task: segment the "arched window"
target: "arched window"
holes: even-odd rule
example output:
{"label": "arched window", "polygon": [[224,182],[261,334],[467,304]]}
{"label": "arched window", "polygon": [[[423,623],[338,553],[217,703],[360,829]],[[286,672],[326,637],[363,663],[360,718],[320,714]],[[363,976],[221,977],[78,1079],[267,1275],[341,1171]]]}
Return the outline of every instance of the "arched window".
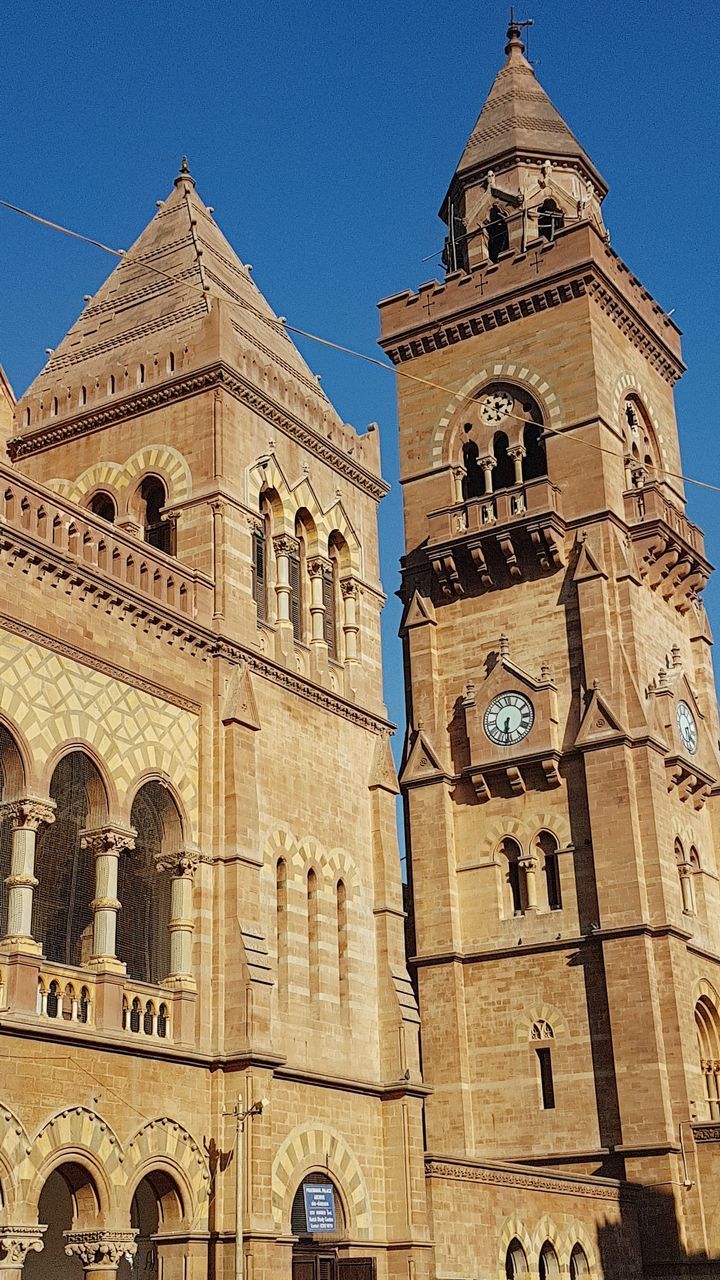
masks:
{"label": "arched window", "polygon": [[142,363],[138,365],[137,375],[137,379],[138,385],[143,385],[145,382],[145,367]]}
{"label": "arched window", "polygon": [[499,207],[495,204],[491,209],[486,225],[489,258],[492,262],[496,262],[501,254],[509,249],[509,234],[507,221]]}
{"label": "arched window", "polygon": [[541,1110],[555,1109],[555,1097],[552,1060],[552,1050],[551,1046],[554,1040],[554,1034],[552,1026],[544,1020],[540,1019],[534,1023],[531,1029],[530,1040],[535,1050],[539,1096]]}
{"label": "arched window", "polygon": [[109,523],[114,525],[116,518],[116,507],[113,499],[107,492],[99,491],[93,495],[88,505],[88,509],[95,514]]}
{"label": "arched window", "polygon": [[319,932],[318,909],[318,890],[317,877],[314,871],[310,869],[307,876],[307,916],[308,938],[309,989],[311,997],[315,998],[319,993]]}
{"label": "arched window", "polygon": [[706,1101],[710,1120],[720,1120],[720,1019],[714,1003],[704,994],[698,1001],[695,1007],[695,1019],[701,1070],[704,1078]]}
{"label": "arched window", "polygon": [[[317,1210],[313,1210],[313,1188],[330,1187],[330,1192],[322,1194],[322,1203],[327,1205],[330,1200],[334,1213],[336,1229],[334,1235],[343,1236],[345,1229],[345,1222],[341,1198],[326,1171],[322,1170],[305,1175],[294,1196],[291,1211],[291,1231],[293,1235],[303,1238],[328,1235],[328,1230],[318,1229]],[[317,1273],[323,1280],[333,1274],[330,1270],[323,1272],[321,1259],[321,1269]],[[308,1213],[308,1202],[310,1206]]]}
{"label": "arched window", "polygon": [[95,872],[93,854],[82,846],[81,833],[88,829],[95,829],[107,821],[107,796],[98,769],[83,751],[74,751],[63,757],[53,772],[49,792],[56,805],[55,823],[40,829],[38,836],[36,872],[39,884],[35,894],[33,936],[41,943],[47,960],[73,965],[83,965],[91,959],[93,948],[93,913],[91,904],[95,896]]}
{"label": "arched window", "polygon": [[162,518],[162,512],[167,504],[167,493],[164,483],[158,476],[150,475],[144,478],[140,486],[141,516],[145,540],[152,546],[170,555],[174,555],[174,527],[172,522]]}
{"label": "arched window", "polygon": [[116,388],[116,382],[115,375],[110,375],[108,382],[108,394],[112,395],[115,394]]}
{"label": "arched window", "polygon": [[290,603],[294,637],[307,644],[311,637],[310,604],[311,591],[308,573],[308,547],[314,535],[314,523],[310,514],[304,508],[297,512],[295,520],[295,536],[297,540],[297,556],[290,556],[290,576],[291,592]]}
{"label": "arched window", "polygon": [[590,1270],[588,1261],[584,1248],[577,1242],[572,1249],[570,1260],[570,1280],[586,1280],[590,1275]]}
{"label": "arched window", "polygon": [[265,620],[268,616],[269,556],[272,543],[272,510],[270,498],[266,491],[260,494],[259,510],[261,523],[253,529],[252,540],[252,590],[259,620]]}
{"label": "arched window", "polygon": [[519,915],[523,914],[527,906],[526,882],[524,870],[519,866],[522,853],[520,847],[513,839],[508,838],[503,841],[501,848],[501,859],[504,865],[508,893],[505,896],[509,915]]}
{"label": "arched window", "polygon": [[328,648],[329,657],[337,660],[342,658],[340,620],[342,616],[342,605],[340,593],[340,584],[341,572],[350,572],[350,557],[347,542],[341,533],[335,529],[330,535],[328,549],[331,566],[330,570],[325,576],[323,584],[323,600],[325,608],[324,619],[324,633]]}
{"label": "arched window", "polygon": [[538,235],[550,242],[554,241],[557,231],[564,226],[564,214],[555,201],[549,197],[538,207]]}
{"label": "arched window", "polygon": [[341,1004],[347,1000],[348,992],[348,943],[346,890],[343,880],[338,880],[336,894],[337,928],[338,966],[339,988],[339,997]]}
{"label": "arched window", "polygon": [[696,915],[705,918],[705,902],[699,855],[696,846],[692,845],[689,852],[690,876],[689,875],[694,910]]}
{"label": "arched window", "polygon": [[[463,443],[462,455],[463,466],[466,472],[463,482],[463,496],[466,500],[470,498],[483,496],[485,491],[483,471],[479,464],[479,451],[478,446],[473,440],[467,440]],[[471,430],[469,423],[465,430]]]}
{"label": "arched window", "polygon": [[79,399],[79,403],[81,407],[87,405],[87,390],[86,386],[81,386],[80,391]]}
{"label": "arched window", "polygon": [[287,991],[287,953],[288,931],[287,904],[287,867],[284,859],[279,859],[276,870],[276,948],[278,987],[282,994]]}
{"label": "arched window", "polygon": [[552,1244],[547,1240],[541,1250],[539,1258],[539,1280],[553,1280],[560,1275],[560,1269],[557,1254]]}
{"label": "arched window", "polygon": [[546,886],[548,907],[552,910],[560,910],[562,906],[562,899],[557,839],[550,832],[542,831],[539,836],[537,842],[539,852],[542,856],[543,861],[542,865]]}
{"label": "arched window", "polygon": [[544,430],[541,424],[532,421],[524,427],[523,436],[523,442],[525,449],[525,454],[522,465],[523,479],[527,481],[542,477],[547,476],[547,457],[544,436]]}
{"label": "arched window", "polygon": [[[676,838],[674,844],[674,853],[679,880],[683,913],[687,915],[696,915],[696,902],[694,886],[694,869],[690,858],[686,858],[685,852],[681,840]],[[697,852],[695,851],[695,857],[697,865]]]}
{"label": "arched window", "polygon": [[[24,790],[24,771],[20,752],[11,735],[4,726],[0,723],[0,801],[4,802],[20,798]],[[13,840],[10,819],[0,817],[0,938],[7,932],[7,888],[4,882],[11,872],[12,840]]]}
{"label": "arched window", "polygon": [[118,897],[122,906],[118,915],[117,938],[117,955],[126,965],[129,978],[156,984],[166,978],[170,970],[170,937],[171,873],[169,869],[158,869],[157,862],[162,856],[180,852],[183,844],[182,825],[178,809],[168,789],[159,782],[151,781],[142,786],[135,797],[131,811],[131,825],[137,833],[134,847],[121,855],[118,873]]}
{"label": "arched window", "polygon": [[505,1270],[506,1280],[524,1280],[528,1273],[528,1263],[525,1251],[518,1239],[514,1238],[510,1243],[506,1251]]}
{"label": "arched window", "polygon": [[513,486],[515,482],[515,469],[513,460],[509,455],[509,441],[506,432],[498,431],[493,438],[492,451],[496,461],[492,473],[493,491]]}
{"label": "arched window", "polygon": [[638,396],[633,394],[627,397],[623,404],[622,423],[628,456],[627,461],[631,471],[631,479],[635,487],[640,487],[657,476],[659,468],[659,451],[648,413]]}

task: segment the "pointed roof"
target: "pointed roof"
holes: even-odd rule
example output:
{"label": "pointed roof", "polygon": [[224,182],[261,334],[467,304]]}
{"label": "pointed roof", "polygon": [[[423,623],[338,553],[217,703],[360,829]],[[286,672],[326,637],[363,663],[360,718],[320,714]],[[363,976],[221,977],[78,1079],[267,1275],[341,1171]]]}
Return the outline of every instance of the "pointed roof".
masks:
{"label": "pointed roof", "polygon": [[257,351],[261,361],[278,363],[326,408],[329,404],[317,381],[250,275],[251,269],[242,262],[213,219],[212,212],[199,197],[185,157],[168,199],[160,203],[156,214],[82,312],[25,395],[46,399],[63,383],[89,382],[94,374],[103,375],[113,364],[146,357],[158,349],[179,348],[191,338],[196,342],[216,299],[220,299],[230,315],[240,348]]}
{"label": "pointed roof", "polygon": [[496,77],[457,167],[451,188],[467,175],[492,168],[510,154],[514,153],[546,159],[574,160],[583,172],[600,190],[601,196],[606,194],[607,186],[585,151],[536,79],[533,68],[525,57],[520,26],[512,20],[508,29],[508,42],[505,47],[506,61]]}

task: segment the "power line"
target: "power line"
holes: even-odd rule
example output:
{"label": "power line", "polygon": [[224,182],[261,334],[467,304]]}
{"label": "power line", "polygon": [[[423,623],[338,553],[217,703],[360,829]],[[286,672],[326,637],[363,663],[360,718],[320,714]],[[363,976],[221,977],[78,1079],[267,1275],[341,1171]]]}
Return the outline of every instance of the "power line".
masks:
{"label": "power line", "polygon": [[[398,377],[403,377],[474,405],[478,402],[470,395],[410,372],[399,367],[291,324],[286,320],[273,320],[264,316],[255,308],[237,298],[234,303],[250,311],[261,321],[277,332],[278,323],[284,329],[324,347],[338,351],[384,370]],[[126,250],[115,249],[96,239],[77,232],[51,220],[0,198],[0,206],[56,231],[86,243],[124,261],[121,265],[130,265]],[[152,264],[139,258],[132,260],[132,265],[155,272],[173,285],[194,289],[205,297],[214,296],[208,287],[175,277]],[[561,436],[575,443],[613,457],[624,458],[624,453],[543,424],[544,433]],[[720,486],[662,467],[664,475],[720,494]],[[524,423],[528,420],[511,412],[505,416]]]}

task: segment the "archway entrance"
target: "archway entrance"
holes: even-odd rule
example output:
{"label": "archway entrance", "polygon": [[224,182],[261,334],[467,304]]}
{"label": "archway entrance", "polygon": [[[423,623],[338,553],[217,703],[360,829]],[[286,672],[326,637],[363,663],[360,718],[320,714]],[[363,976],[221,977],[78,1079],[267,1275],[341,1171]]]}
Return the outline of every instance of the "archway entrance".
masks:
{"label": "archway entrance", "polygon": [[40,1195],[38,1222],[47,1225],[42,1252],[28,1254],[23,1271],[23,1278],[27,1277],[31,1280],[82,1280],[84,1272],[80,1257],[67,1255],[65,1251],[65,1232],[98,1228],[99,1200],[94,1182],[88,1172],[79,1164],[68,1162],[50,1174]]}
{"label": "archway entrance", "polygon": [[374,1280],[376,1272],[374,1259],[341,1256],[347,1232],[342,1202],[334,1184],[325,1172],[314,1172],[305,1176],[296,1191],[291,1212],[291,1230],[297,1241],[293,1248],[292,1280]]}
{"label": "archway entrance", "polygon": [[131,1268],[128,1262],[122,1262],[118,1270],[118,1280],[130,1280],[134,1277],[150,1280],[180,1280],[184,1275],[185,1237],[175,1238],[184,1221],[184,1207],[181,1195],[173,1179],[161,1169],[146,1175],[137,1186],[131,1203],[131,1226],[137,1233],[135,1239],[136,1251]]}

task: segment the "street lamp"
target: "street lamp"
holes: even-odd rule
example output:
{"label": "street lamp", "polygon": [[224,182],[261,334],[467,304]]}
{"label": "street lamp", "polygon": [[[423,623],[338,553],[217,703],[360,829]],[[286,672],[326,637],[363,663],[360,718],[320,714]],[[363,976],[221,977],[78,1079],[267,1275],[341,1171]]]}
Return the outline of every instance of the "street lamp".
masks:
{"label": "street lamp", "polygon": [[243,1109],[243,1098],[239,1096],[234,1109],[223,1114],[234,1116],[236,1121],[235,1144],[236,1190],[235,1219],[236,1223],[235,1276],[235,1280],[244,1280],[243,1221],[243,1147],[242,1143],[245,1123],[247,1119],[260,1114],[270,1106],[269,1100],[264,1098],[256,1101],[247,1109]]}

